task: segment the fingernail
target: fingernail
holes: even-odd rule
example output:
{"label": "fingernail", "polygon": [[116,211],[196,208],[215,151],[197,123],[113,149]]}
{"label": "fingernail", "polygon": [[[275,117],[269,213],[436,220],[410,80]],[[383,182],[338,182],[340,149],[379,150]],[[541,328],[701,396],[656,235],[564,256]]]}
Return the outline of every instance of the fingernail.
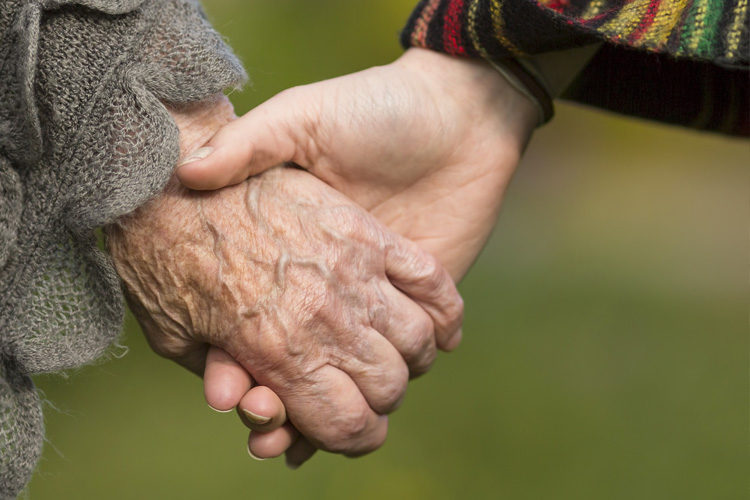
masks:
{"label": "fingernail", "polygon": [[268,460],[265,458],[261,458],[254,455],[250,449],[250,447],[248,443],[247,450],[247,451],[250,457],[257,461],[263,461]]}
{"label": "fingernail", "polygon": [[271,417],[267,417],[258,415],[246,409],[242,409],[243,413],[251,423],[258,425],[262,425],[268,423],[271,419]]}
{"label": "fingernail", "polygon": [[209,404],[208,403],[209,408],[216,412],[221,413],[228,413],[232,411],[232,409],[226,410],[221,410],[214,407]]}
{"label": "fingernail", "polygon": [[183,165],[204,159],[213,152],[214,148],[212,147],[203,147],[191,153],[178,164],[178,167]]}

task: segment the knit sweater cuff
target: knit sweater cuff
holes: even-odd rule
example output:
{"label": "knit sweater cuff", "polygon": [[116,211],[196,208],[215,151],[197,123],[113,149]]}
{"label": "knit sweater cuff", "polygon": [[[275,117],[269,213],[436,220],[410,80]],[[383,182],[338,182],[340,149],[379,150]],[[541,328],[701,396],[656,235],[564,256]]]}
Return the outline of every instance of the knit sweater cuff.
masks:
{"label": "knit sweater cuff", "polygon": [[704,2],[632,2],[589,0],[421,0],[411,15],[401,36],[403,47],[420,47],[455,55],[498,61],[508,58],[536,57],[551,53],[600,43],[602,46],[562,97],[621,113],[701,129],[737,135],[750,135],[750,79],[747,74],[750,63],[750,11],[745,0],[730,0],[708,4]]}

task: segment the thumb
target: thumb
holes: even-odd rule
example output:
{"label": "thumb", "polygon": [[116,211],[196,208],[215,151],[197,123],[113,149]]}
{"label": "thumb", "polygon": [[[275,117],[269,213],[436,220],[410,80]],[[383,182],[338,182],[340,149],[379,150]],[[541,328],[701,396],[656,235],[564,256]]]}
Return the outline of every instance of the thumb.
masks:
{"label": "thumb", "polygon": [[205,369],[203,374],[204,384],[204,393],[206,401],[211,408],[222,413],[230,411],[236,407],[243,397],[253,386],[253,381],[250,375],[230,354],[218,347],[211,345],[208,350],[205,361]]}
{"label": "thumb", "polygon": [[297,118],[306,114],[297,112],[300,108],[298,101],[289,91],[285,91],[220,129],[205,146],[187,155],[177,168],[176,175],[182,184],[189,188],[199,190],[211,190],[238,183],[253,175],[260,173],[281,163],[295,162],[305,155],[302,148],[311,143],[311,138],[304,132],[316,129],[301,122],[310,120],[309,114],[304,118]]}

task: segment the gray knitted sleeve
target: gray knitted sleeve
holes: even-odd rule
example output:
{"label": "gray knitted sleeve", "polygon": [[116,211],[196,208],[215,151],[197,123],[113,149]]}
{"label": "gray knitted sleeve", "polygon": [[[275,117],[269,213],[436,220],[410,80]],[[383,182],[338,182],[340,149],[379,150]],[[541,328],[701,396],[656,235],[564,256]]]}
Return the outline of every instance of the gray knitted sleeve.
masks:
{"label": "gray knitted sleeve", "polygon": [[195,0],[0,0],[0,289],[0,498],[14,498],[26,484],[39,456],[44,438],[40,404],[29,375],[76,367],[102,354],[120,333],[123,312],[119,281],[106,256],[96,249],[95,228],[133,210],[163,188],[178,157],[178,130],[161,102],[176,104],[200,100],[244,81],[245,76],[240,64],[209,24]]}

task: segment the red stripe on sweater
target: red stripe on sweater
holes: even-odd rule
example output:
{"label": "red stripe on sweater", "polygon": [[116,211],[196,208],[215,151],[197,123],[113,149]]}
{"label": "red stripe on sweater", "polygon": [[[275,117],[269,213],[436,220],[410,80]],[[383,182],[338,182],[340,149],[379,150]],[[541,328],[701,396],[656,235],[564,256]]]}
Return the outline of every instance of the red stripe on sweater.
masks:
{"label": "red stripe on sweater", "polygon": [[457,55],[465,55],[466,51],[464,47],[461,32],[462,28],[460,16],[464,6],[464,0],[451,0],[446,10],[444,18],[444,49],[448,54]]}
{"label": "red stripe on sweater", "polygon": [[570,4],[570,0],[553,0],[545,5],[545,7],[553,10],[559,13],[563,13],[567,7],[568,8]]}
{"label": "red stripe on sweater", "polygon": [[656,14],[658,13],[661,0],[651,0],[647,10],[646,14],[637,27],[628,38],[628,41],[632,43],[638,40],[648,29],[653,24]]}

